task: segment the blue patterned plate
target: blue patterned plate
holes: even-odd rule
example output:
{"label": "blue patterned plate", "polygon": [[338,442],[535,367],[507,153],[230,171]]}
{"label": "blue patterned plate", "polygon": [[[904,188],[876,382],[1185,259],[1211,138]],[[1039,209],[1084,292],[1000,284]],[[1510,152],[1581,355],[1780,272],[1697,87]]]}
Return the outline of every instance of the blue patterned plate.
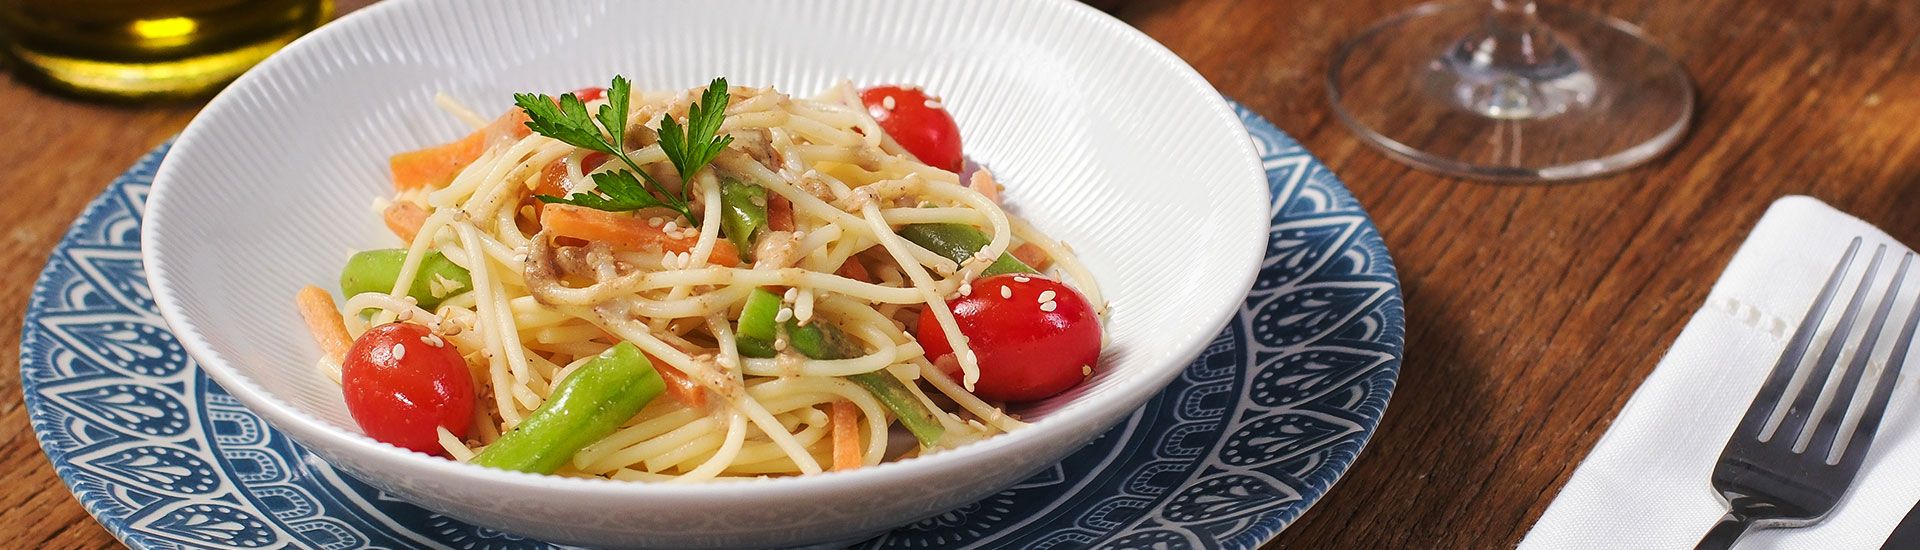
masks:
{"label": "blue patterned plate", "polygon": [[[1130,419],[1050,469],[993,497],[902,528],[861,544],[861,548],[925,548],[963,545],[1036,548],[1093,546],[1253,548],[1277,534],[1324,494],[1354,460],[1376,427],[1395,384],[1404,334],[1402,303],[1394,268],[1376,229],[1348,191],[1326,168],[1271,124],[1236,104],[1264,161],[1275,203],[1267,258],[1243,309],[1186,372]],[[165,144],[145,157],[94,200],[53,253],[34,291],[22,334],[21,381],[33,429],[57,472],[88,511],[118,539],[135,549],[301,547],[335,549],[379,547],[546,548],[551,546],[451,520],[382,494],[330,467],[240,405],[187,358],[156,312],[144,279],[138,250],[142,208],[154,170],[168,149]]]}

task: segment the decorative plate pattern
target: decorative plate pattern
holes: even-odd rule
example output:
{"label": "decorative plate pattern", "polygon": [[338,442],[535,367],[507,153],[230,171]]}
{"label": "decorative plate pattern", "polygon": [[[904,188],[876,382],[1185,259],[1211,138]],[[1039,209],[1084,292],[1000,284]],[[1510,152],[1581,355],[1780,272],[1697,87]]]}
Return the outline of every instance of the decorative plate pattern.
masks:
{"label": "decorative plate pattern", "polygon": [[[1269,249],[1258,280],[1239,314],[1182,376],[1128,420],[1043,473],[990,498],[899,529],[858,545],[862,548],[1018,547],[1039,549],[1096,546],[1253,548],[1277,534],[1322,496],[1355,459],[1378,423],[1395,384],[1404,335],[1403,306],[1390,256],[1364,211],[1331,172],[1271,124],[1236,104],[1263,159],[1274,201]],[[155,311],[138,258],[141,211],[154,170],[169,148],[162,144],[96,198],[52,254],[33,293],[22,336],[21,375],[32,427],[55,469],[86,509],[120,540],[135,549],[216,548],[546,548],[550,545],[454,521],[391,498],[339,472],[269,427],[213,383],[183,352]]]}

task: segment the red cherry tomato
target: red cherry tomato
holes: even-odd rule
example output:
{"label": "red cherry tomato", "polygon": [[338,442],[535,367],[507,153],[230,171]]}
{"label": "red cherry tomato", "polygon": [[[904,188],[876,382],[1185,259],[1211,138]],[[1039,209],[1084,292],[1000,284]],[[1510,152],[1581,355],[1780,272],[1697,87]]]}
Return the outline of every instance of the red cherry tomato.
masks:
{"label": "red cherry tomato", "polygon": [[[1079,292],[1056,281],[1033,275],[998,275],[973,281],[968,292],[948,301],[960,331],[969,338],[968,347],[974,351],[981,373],[973,392],[984,399],[1012,402],[1033,401],[1056,395],[1085,379],[1097,363],[1101,342],[1101,329],[1091,303]],[[928,357],[936,359],[954,353],[930,308],[921,314],[916,334]],[[959,379],[956,367],[950,374]]]}
{"label": "red cherry tomato", "polygon": [[931,166],[958,173],[962,167],[962,148],[959,128],[937,98],[932,98],[919,89],[893,86],[881,86],[862,91],[861,98],[869,113],[879,123],[880,127],[906,150],[921,161]]}
{"label": "red cherry tomato", "polygon": [[590,102],[599,99],[603,97],[606,89],[601,87],[588,87],[579,89],[574,92],[577,97],[583,102]]}
{"label": "red cherry tomato", "polygon": [[436,427],[446,427],[454,436],[465,437],[471,424],[475,395],[467,363],[450,344],[420,325],[408,323],[390,323],[372,328],[357,339],[347,353],[343,364],[342,387],[349,412],[365,433],[374,439],[407,449],[432,454],[441,454]]}

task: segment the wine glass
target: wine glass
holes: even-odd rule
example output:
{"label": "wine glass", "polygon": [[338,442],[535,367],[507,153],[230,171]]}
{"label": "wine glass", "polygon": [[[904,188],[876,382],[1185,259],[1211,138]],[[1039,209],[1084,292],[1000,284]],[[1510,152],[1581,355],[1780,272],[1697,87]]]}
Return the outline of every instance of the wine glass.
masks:
{"label": "wine glass", "polygon": [[1328,87],[1335,114],[1364,139],[1400,160],[1421,168],[1463,177],[1513,181],[1564,180],[1610,173],[1647,161],[1673,146],[1689,126],[1694,100],[1692,87],[1681,66],[1633,25],[1603,15],[1567,8],[1538,6],[1532,0],[1491,0],[1491,4],[1425,4],[1379,22],[1339,48],[1329,66]]}

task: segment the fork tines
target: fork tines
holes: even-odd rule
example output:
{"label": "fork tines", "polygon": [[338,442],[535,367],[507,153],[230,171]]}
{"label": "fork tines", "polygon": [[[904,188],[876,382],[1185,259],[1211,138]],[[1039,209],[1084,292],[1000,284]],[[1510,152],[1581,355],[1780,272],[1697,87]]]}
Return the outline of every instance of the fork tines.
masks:
{"label": "fork tines", "polygon": [[[1856,236],[1824,286],[1748,410],[1728,450],[1737,445],[1744,434],[1768,445],[1791,445],[1794,453],[1814,453],[1828,464],[1853,470],[1868,450],[1915,335],[1916,322],[1920,320],[1920,299],[1907,315],[1882,372],[1850,437],[1841,437],[1844,422],[1912,264],[1915,254],[1905,252],[1891,280],[1875,302],[1874,312],[1848,364],[1825,406],[1821,403],[1843,351],[1856,335],[1853,327],[1877,285],[1876,278],[1889,247],[1878,245],[1830,336],[1796,392],[1789,393],[1826,312],[1837,295],[1863,242]],[[1792,398],[1784,413],[1778,410],[1782,399]]]}

